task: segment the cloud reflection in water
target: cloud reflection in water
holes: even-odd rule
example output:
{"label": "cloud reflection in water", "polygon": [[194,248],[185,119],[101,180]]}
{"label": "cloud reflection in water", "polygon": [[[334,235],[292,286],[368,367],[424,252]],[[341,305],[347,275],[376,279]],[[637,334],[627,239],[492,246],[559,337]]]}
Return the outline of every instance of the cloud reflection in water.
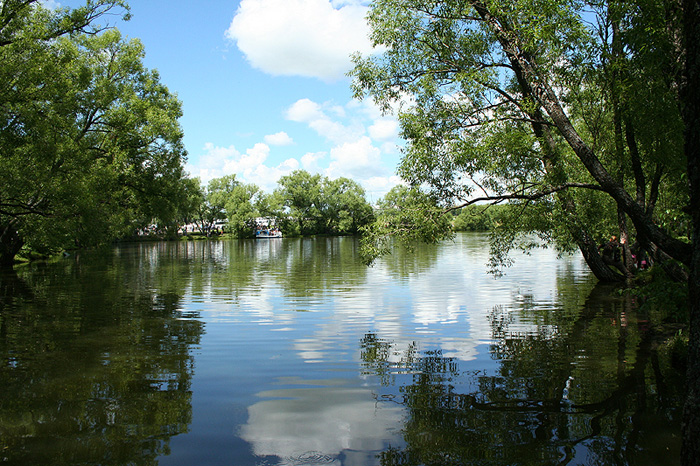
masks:
{"label": "cloud reflection in water", "polygon": [[378,464],[378,460],[371,452],[381,452],[389,444],[401,443],[396,427],[401,425],[403,410],[399,407],[376,402],[371,391],[361,388],[341,386],[339,381],[334,385],[327,385],[329,381],[323,381],[324,386],[310,386],[267,391],[258,394],[263,400],[248,407],[249,422],[242,427],[240,436],[252,445],[255,455],[262,457],[275,456],[280,458],[280,465],[341,464],[337,457],[342,456],[344,465],[359,465]]}

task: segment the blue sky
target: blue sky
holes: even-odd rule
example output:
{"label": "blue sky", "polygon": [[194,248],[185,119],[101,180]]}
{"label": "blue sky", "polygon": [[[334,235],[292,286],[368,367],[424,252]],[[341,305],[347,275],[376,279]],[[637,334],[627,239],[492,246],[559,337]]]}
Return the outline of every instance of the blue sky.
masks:
{"label": "blue sky", "polygon": [[[365,19],[368,1],[356,0],[131,0],[132,20],[125,22],[114,18],[113,22],[125,36],[141,40],[146,49],[145,66],[159,71],[162,81],[183,103],[184,116],[181,120],[188,157],[187,170],[205,182],[212,178],[234,173],[242,181],[255,184],[270,193],[279,178],[297,168],[333,178],[343,176],[353,179],[365,187],[369,201],[375,201],[399,181],[395,174],[399,153],[398,125],[393,117],[381,115],[368,98],[361,102],[352,99],[349,79],[344,75],[352,66],[348,55],[353,51],[370,52]],[[68,0],[60,3],[68,6],[80,2]]]}

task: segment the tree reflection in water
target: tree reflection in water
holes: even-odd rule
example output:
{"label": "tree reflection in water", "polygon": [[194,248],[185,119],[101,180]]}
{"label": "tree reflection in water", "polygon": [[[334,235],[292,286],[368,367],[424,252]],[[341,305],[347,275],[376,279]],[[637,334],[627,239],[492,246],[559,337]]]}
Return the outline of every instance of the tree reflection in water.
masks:
{"label": "tree reflection in water", "polygon": [[[490,315],[494,342],[488,349],[496,369],[462,370],[460,366],[470,364],[443,356],[440,350],[420,351],[413,345],[403,349],[373,333],[366,334],[361,342],[361,358],[365,374],[374,374],[388,390],[396,390],[377,398],[387,403],[398,403],[406,408],[407,418],[403,430],[404,445],[392,447],[380,454],[381,465],[528,465],[583,464],[592,465],[673,464],[673,459],[679,457],[680,409],[683,390],[682,374],[672,368],[665,352],[660,350],[653,330],[643,315],[637,313],[631,298],[611,299],[609,290],[597,286],[577,316],[529,305],[526,299],[519,310],[496,307]],[[514,314],[536,324],[527,331],[511,328]]]}
{"label": "tree reflection in water", "polygon": [[198,344],[203,331],[201,323],[193,319],[183,319],[178,310],[180,294],[175,283],[169,289],[155,283],[167,277],[152,275],[146,267],[138,277],[126,279],[118,262],[100,268],[84,267],[77,261],[66,261],[65,274],[56,273],[49,266],[43,273],[39,264],[30,273],[22,275],[5,270],[0,278],[0,435],[0,464],[45,465],[111,464],[156,465],[158,456],[167,453],[169,438],[187,431],[192,415],[190,386],[193,373],[192,346]]}

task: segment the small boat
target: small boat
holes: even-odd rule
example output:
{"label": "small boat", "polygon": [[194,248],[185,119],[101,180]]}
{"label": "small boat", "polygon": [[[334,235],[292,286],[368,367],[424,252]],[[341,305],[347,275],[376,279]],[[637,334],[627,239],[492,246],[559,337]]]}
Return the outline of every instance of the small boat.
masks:
{"label": "small boat", "polygon": [[259,230],[256,230],[255,235],[256,238],[282,238],[282,233],[280,230],[276,229],[268,230],[270,229],[263,229]]}

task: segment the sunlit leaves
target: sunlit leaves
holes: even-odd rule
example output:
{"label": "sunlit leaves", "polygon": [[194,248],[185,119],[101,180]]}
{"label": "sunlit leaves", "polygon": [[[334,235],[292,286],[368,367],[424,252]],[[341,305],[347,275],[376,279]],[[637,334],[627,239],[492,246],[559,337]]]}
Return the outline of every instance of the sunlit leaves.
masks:
{"label": "sunlit leaves", "polygon": [[[0,47],[0,188],[0,226],[4,231],[15,230],[30,248],[47,251],[74,246],[92,245],[129,234],[158,217],[164,224],[172,224],[177,216],[174,201],[180,198],[185,153],[178,119],[181,115],[181,104],[159,80],[158,74],[143,67],[144,48],[137,40],[125,41],[115,29],[106,30],[95,21],[106,13],[123,6],[121,1],[88,1],[87,6],[73,10],[46,10],[34,2],[3,2],[0,25],[8,38]],[[13,259],[10,251],[3,254],[3,261]]]}
{"label": "sunlit leaves", "polygon": [[[515,219],[507,234],[538,234],[566,249],[574,242],[592,252],[585,257],[595,257],[595,243],[612,230],[632,228],[618,223],[617,206],[630,216],[639,232],[683,254],[684,246],[658,229],[659,219],[652,216],[659,201],[669,210],[680,214],[679,207],[687,205],[687,183],[680,181],[684,166],[677,85],[679,48],[672,35],[678,32],[668,21],[678,16],[671,3],[646,1],[512,0],[379,0],[373,3],[369,18],[378,54],[355,58],[353,88],[357,97],[371,97],[386,111],[397,109],[403,136],[407,142],[398,172],[404,180],[430,194],[445,209],[481,201],[523,203],[522,215],[531,219]],[[688,233],[665,221],[673,235],[683,237]]]}
{"label": "sunlit leaves", "polygon": [[396,242],[410,248],[412,244],[419,242],[433,243],[452,236],[452,229],[448,219],[434,198],[417,188],[400,185],[391,190],[383,199],[378,202],[376,217],[376,221],[364,228],[361,244],[361,253],[363,261],[370,263],[380,256],[389,252],[390,248]]}
{"label": "sunlit leaves", "polygon": [[356,234],[362,226],[369,222],[373,217],[372,207],[366,202],[364,189],[356,182],[347,178],[329,179],[318,174],[312,174],[304,170],[297,170],[288,175],[281,177],[274,195],[286,210],[281,215],[284,219],[285,226],[295,233],[304,235],[313,234]]}

